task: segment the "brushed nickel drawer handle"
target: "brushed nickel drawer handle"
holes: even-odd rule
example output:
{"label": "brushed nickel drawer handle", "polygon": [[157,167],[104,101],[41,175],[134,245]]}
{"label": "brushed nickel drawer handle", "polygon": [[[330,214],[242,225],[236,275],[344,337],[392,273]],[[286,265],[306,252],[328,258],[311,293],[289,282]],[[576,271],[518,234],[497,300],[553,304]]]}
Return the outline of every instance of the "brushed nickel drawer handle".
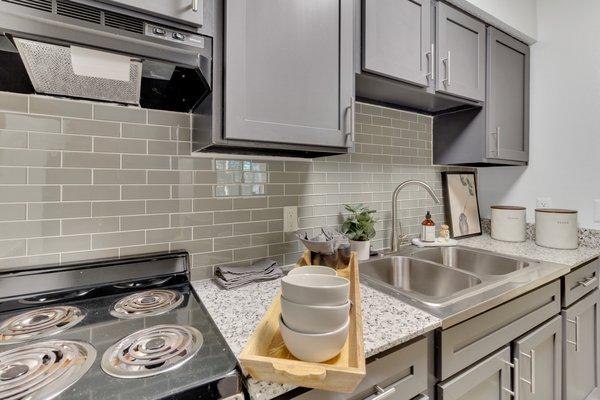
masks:
{"label": "brushed nickel drawer handle", "polygon": [[580,281],[578,281],[578,285],[585,286],[583,287],[588,287],[594,284],[598,281],[598,278],[596,276],[592,276]]}
{"label": "brushed nickel drawer handle", "polygon": [[192,0],[192,9],[194,12],[198,12],[199,8],[198,0]]}
{"label": "brushed nickel drawer handle", "polygon": [[374,387],[377,393],[377,395],[370,400],[382,400],[388,397],[396,392],[396,387],[394,386],[386,390],[382,389],[380,386],[376,385]]}

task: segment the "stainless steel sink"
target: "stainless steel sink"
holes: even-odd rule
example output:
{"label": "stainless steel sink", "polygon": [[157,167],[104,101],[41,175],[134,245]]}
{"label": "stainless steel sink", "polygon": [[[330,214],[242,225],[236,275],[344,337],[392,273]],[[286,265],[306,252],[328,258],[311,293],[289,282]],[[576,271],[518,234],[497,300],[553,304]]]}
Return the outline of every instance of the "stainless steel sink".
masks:
{"label": "stainless steel sink", "polygon": [[462,291],[482,283],[481,279],[467,273],[430,262],[402,256],[393,256],[360,263],[359,268],[361,275],[388,286],[397,291],[404,292],[408,295],[430,306],[441,306],[451,301],[453,297]]}
{"label": "stainless steel sink", "polygon": [[492,275],[506,275],[530,266],[529,262],[513,258],[477,251],[456,247],[439,247],[420,250],[413,252],[410,256],[421,260],[425,260],[455,268],[472,272],[477,274]]}

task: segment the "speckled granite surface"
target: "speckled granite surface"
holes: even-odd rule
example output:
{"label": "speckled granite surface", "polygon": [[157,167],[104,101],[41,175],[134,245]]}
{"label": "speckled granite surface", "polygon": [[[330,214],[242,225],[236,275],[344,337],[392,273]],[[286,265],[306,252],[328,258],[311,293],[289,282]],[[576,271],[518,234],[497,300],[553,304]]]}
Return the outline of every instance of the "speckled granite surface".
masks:
{"label": "speckled granite surface", "polygon": [[488,233],[483,235],[459,240],[459,245],[481,249],[509,255],[519,256],[542,261],[557,263],[574,267],[586,262],[596,257],[600,256],[600,247],[595,247],[581,246],[575,250],[562,250],[546,248],[536,245],[533,240],[529,240],[519,243],[504,242],[492,239]]}
{"label": "speckled granite surface", "polygon": [[[210,280],[193,282],[195,289],[233,351],[236,355],[240,353],[246,342],[272,301],[280,286],[279,280],[252,284],[233,290],[223,290]],[[366,358],[400,344],[440,326],[440,320],[423,311],[417,309],[396,298],[387,295],[363,284],[361,288],[361,295],[363,314],[363,329]],[[294,388],[294,386],[257,381],[249,379],[249,391],[252,399],[257,400],[271,399]]]}

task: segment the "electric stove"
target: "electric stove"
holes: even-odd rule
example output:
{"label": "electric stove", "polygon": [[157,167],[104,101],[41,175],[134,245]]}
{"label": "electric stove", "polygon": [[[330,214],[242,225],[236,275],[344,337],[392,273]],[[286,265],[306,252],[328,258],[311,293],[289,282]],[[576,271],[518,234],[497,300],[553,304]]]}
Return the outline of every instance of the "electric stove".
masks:
{"label": "electric stove", "polygon": [[243,399],[241,377],[236,359],[191,286],[189,276],[189,257],[187,252],[169,252],[70,264],[28,268],[17,271],[0,273],[0,400],[35,399],[174,399]]}

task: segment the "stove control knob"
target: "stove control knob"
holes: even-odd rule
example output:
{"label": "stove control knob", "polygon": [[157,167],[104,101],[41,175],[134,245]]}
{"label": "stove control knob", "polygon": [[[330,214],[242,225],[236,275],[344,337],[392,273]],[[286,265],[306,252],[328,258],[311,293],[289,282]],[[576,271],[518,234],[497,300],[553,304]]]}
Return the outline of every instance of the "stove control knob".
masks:
{"label": "stove control knob", "polygon": [[186,37],[182,34],[177,32],[174,32],[172,35],[172,37],[173,39],[183,41],[185,38]]}
{"label": "stove control knob", "polygon": [[162,36],[166,35],[166,30],[162,28],[158,27],[154,27],[153,29],[153,33],[156,35],[158,35]]}

